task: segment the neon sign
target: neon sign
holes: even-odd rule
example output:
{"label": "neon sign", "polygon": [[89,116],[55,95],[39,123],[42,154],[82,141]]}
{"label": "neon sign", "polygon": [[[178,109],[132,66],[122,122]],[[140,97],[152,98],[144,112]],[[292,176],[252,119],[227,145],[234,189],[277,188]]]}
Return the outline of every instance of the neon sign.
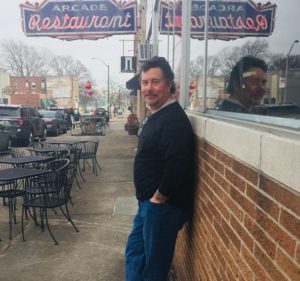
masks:
{"label": "neon sign", "polygon": [[[251,0],[245,1],[209,1],[208,14],[209,12],[208,25],[208,37],[211,39],[216,39],[229,40],[249,36],[269,36],[273,32],[274,26],[274,21],[276,9],[276,5],[269,2],[265,4],[255,3]],[[165,34],[172,33],[175,27],[175,34],[181,34],[182,20],[182,1],[170,2],[170,6],[164,2],[161,3],[161,16],[160,33]],[[205,12],[205,1],[193,0],[192,3],[191,26],[191,38],[203,39],[206,21]]]}
{"label": "neon sign", "polygon": [[96,39],[119,34],[132,34],[136,32],[137,25],[136,16],[136,1],[96,0],[73,0],[65,1],[45,0],[44,2],[32,4],[28,2],[20,5],[24,32],[28,36],[49,36],[67,40],[86,39]]}

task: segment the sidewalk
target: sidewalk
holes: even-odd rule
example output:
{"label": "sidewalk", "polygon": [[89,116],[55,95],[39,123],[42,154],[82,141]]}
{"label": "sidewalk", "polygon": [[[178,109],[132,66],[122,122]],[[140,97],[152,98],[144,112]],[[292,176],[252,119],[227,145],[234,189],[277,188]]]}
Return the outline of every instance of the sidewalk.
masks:
{"label": "sidewalk", "polygon": [[85,173],[86,182],[81,182],[82,189],[78,189],[75,182],[72,191],[72,199],[75,205],[70,207],[70,212],[73,219],[80,232],[76,233],[72,227],[59,212],[55,216],[51,211],[49,220],[52,231],[60,244],[55,246],[47,230],[43,234],[30,218],[25,231],[26,242],[22,242],[21,231],[21,205],[17,211],[17,224],[13,227],[14,238],[10,241],[8,237],[8,209],[0,205],[0,236],[2,240],[0,244],[0,281],[105,281],[125,281],[124,258],[124,250],[127,238],[136,208],[132,178],[132,168],[137,140],[136,136],[129,136],[124,129],[125,119],[113,119],[105,136],[101,137],[99,151],[98,149],[100,164],[102,168],[97,177],[93,175],[91,169]]}

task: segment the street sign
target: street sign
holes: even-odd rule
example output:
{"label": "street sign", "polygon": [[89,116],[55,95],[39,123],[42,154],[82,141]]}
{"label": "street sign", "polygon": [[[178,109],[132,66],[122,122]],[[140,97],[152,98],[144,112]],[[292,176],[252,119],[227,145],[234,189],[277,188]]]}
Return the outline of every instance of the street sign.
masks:
{"label": "street sign", "polygon": [[10,86],[6,86],[6,87],[2,89],[2,93],[6,94],[4,95],[9,95],[10,96],[14,94],[14,89]]}
{"label": "street sign", "polygon": [[134,56],[122,56],[121,59],[121,72],[124,73],[136,73],[137,67],[137,58]]}

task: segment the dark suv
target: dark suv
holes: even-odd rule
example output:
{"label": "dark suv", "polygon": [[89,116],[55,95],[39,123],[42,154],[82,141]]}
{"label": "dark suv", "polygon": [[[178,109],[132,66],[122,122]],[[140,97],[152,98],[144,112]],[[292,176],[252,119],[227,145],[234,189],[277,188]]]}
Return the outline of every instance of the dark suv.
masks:
{"label": "dark suv", "polygon": [[45,138],[47,133],[45,124],[37,110],[33,106],[29,105],[24,105],[0,104],[0,120],[6,120],[10,123],[11,139],[12,143],[20,142],[18,143],[25,146],[31,143],[33,138],[41,137],[39,138]]}

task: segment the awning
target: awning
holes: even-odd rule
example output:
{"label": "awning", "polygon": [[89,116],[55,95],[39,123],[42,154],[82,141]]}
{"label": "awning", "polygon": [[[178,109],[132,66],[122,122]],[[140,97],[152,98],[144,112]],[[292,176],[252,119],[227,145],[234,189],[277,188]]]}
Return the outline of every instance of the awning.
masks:
{"label": "awning", "polygon": [[55,105],[55,104],[52,99],[41,99],[41,105],[44,107],[49,107]]}
{"label": "awning", "polygon": [[140,89],[140,75],[138,74],[136,75],[132,78],[126,82],[126,88],[130,90],[135,90]]}

